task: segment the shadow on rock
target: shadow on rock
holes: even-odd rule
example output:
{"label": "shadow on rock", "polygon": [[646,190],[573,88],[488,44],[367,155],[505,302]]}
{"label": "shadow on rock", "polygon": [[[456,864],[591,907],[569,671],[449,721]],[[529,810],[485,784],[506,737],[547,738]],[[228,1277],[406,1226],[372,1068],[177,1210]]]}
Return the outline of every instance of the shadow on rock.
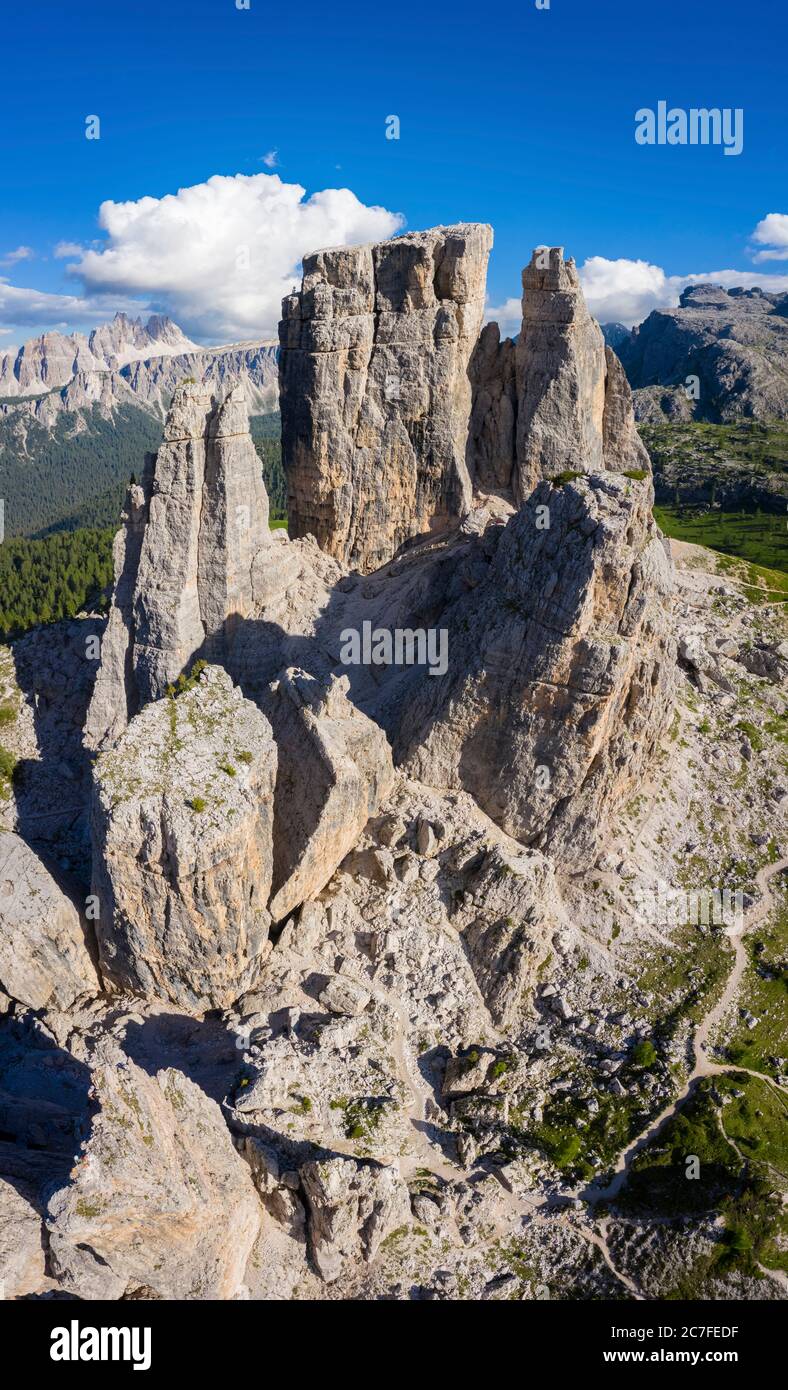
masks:
{"label": "shadow on rock", "polygon": [[88,1139],[98,1107],[91,1094],[91,1070],[54,1042],[37,1019],[29,1015],[18,1019],[10,1015],[0,1022],[0,1175],[43,1215],[50,1194],[67,1183],[84,1141]]}

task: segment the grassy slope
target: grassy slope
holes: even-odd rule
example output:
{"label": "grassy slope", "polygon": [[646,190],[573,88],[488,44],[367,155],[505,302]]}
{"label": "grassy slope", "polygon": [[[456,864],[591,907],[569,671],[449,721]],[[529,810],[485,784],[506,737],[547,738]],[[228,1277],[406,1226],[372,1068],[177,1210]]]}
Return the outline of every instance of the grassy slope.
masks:
{"label": "grassy slope", "polygon": [[[663,482],[662,501],[654,510],[661,529],[672,538],[698,544],[772,571],[788,572],[788,533],[780,497],[780,481],[788,479],[788,421],[763,423],[744,419],[736,424],[721,425],[699,422],[639,426],[640,434],[651,456],[656,477],[671,478],[673,483]],[[743,503],[736,499],[736,510],[722,510],[714,501],[716,488],[736,478],[742,482]],[[705,478],[710,500],[701,504],[687,499]],[[746,499],[748,480],[752,480],[755,497],[750,506]],[[763,485],[770,480],[775,492],[763,495]],[[674,497],[669,503],[664,494],[667,488]],[[770,510],[762,510],[761,499]]]}
{"label": "grassy slope", "polygon": [[766,587],[783,588],[788,568],[788,534],[785,517],[764,513],[722,513],[715,510],[701,512],[683,508],[655,506],[654,515],[663,532],[671,538],[705,546],[773,573]]}

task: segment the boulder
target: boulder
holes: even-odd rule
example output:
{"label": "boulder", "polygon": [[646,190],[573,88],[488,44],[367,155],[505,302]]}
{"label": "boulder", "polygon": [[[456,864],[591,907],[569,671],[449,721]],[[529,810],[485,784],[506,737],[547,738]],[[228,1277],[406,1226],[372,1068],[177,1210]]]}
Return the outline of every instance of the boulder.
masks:
{"label": "boulder", "polygon": [[274,728],[279,755],[279,770],[276,786],[273,891],[270,909],[276,923],[321,890],[357,841],[368,819],[373,816],[392,785],[393,769],[390,749],[383,731],[347,699],[348,677],[332,677],[325,683],[292,668],[273,686],[266,707]]}
{"label": "boulder", "polygon": [[0,1299],[10,1300],[41,1292],[46,1280],[45,1252],[42,1236],[42,1221],[33,1204],[32,1194],[27,1194],[24,1185],[13,1185],[0,1177]]}
{"label": "boulder", "polygon": [[184,1074],[170,1067],[151,1076],[128,1059],[111,1039],[102,1040],[92,1061],[92,1082],[98,1107],[89,1137],[66,1185],[51,1195],[46,1216],[52,1271],[62,1288],[84,1299],[118,1299],[146,1288],[148,1297],[197,1300],[242,1297],[245,1266],[260,1226],[260,1205],[248,1166],[236,1151],[218,1105]]}
{"label": "boulder", "polygon": [[315,1266],[324,1282],[330,1283],[339,1278],[348,1264],[373,1260],[383,1239],[393,1231],[410,1222],[409,1191],[396,1168],[359,1162],[347,1158],[335,1157],[305,1164],[301,1171],[301,1179],[307,1206],[309,1250]]}
{"label": "boulder", "polygon": [[273,870],[273,811],[277,756],[268,721],[219,668],[207,667],[189,690],[149,705],[136,715],[113,749],[101,754],[96,762],[93,810],[94,890],[99,899],[98,937],[104,978],[117,988],[172,1002],[192,1011],[226,1006],[255,983],[265,953],[270,919],[266,908]]}
{"label": "boulder", "polygon": [[14,1000],[33,1009],[68,1009],[82,996],[96,995],[101,988],[87,934],[75,905],[60,888],[46,867],[26,843],[15,834],[0,830],[0,989]]}

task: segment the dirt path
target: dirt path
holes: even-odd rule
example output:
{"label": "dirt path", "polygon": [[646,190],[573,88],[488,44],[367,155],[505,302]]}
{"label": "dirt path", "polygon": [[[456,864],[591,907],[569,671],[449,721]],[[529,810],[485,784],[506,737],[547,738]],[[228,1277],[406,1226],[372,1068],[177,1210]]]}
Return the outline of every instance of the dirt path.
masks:
{"label": "dirt path", "polygon": [[[694,1066],[682,1089],[674,1099],[639,1136],[632,1140],[619,1156],[611,1181],[603,1188],[590,1187],[582,1194],[588,1202],[609,1201],[617,1195],[626,1179],[633,1160],[660,1132],[679,1110],[699,1078],[743,1069],[712,1062],[708,1054],[708,1041],[710,1033],[725,1014],[736,996],[748,959],[744,937],[774,906],[774,897],[768,886],[768,881],[788,867],[788,858],[782,858],[774,863],[763,867],[756,876],[756,885],[763,895],[746,913],[743,931],[732,938],[734,950],[734,961],[721,997],[700,1022],[693,1038]],[[774,1085],[770,1078],[762,1077]]]}

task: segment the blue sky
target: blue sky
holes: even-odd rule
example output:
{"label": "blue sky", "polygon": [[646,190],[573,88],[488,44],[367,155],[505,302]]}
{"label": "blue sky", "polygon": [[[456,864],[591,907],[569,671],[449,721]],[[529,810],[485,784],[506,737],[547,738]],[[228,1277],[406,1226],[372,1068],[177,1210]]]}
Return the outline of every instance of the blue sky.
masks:
{"label": "blue sky", "polygon": [[[38,0],[34,6],[5,8],[0,96],[4,187],[0,223],[0,350],[50,326],[85,327],[120,305],[167,309],[203,342],[270,331],[278,295],[310,234],[360,239],[394,230],[395,220],[364,211],[381,207],[413,229],[460,220],[489,220],[496,232],[488,286],[491,306],[519,297],[520,269],[536,243],[562,244],[581,263],[597,257],[595,282],[604,318],[619,307],[631,317],[676,294],[680,277],[730,269],[751,277],[788,276],[785,65],[788,13],[784,0],[658,0],[552,0],[545,11],[532,0],[468,8],[411,3],[273,4],[258,0],[239,10],[235,0],[135,0],[134,5]],[[729,158],[719,146],[640,146],[634,141],[635,112],[662,99],[675,106],[740,107],[744,112],[744,152]],[[163,199],[218,175],[199,214],[197,193],[185,209],[175,200],[116,215],[114,232],[98,224],[99,205]],[[306,192],[348,188],[356,197],[298,210],[299,193],[283,199],[271,175]],[[241,244],[251,244],[253,269],[224,265]],[[776,236],[753,242],[753,230],[771,213]],[[386,116],[400,117],[400,140],[385,139]],[[85,120],[99,115],[101,139],[85,139]],[[235,175],[258,176],[258,183],[238,185]],[[648,263],[650,273],[626,268],[631,261]]]}

